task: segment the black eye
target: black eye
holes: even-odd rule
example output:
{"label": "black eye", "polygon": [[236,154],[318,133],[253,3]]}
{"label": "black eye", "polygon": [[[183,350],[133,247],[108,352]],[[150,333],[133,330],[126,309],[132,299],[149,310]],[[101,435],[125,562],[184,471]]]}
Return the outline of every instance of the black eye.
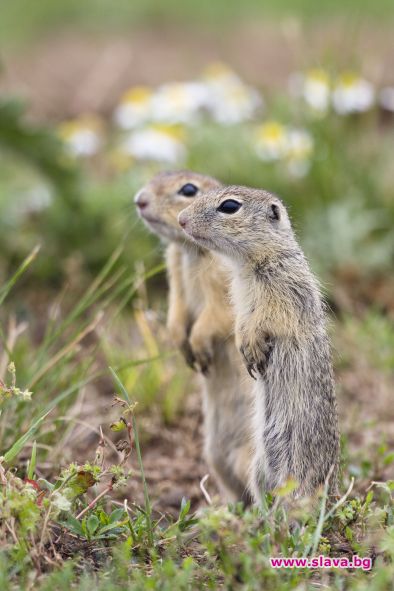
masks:
{"label": "black eye", "polygon": [[241,208],[242,204],[232,199],[230,199],[222,202],[217,209],[217,211],[227,214],[233,214],[235,213]]}
{"label": "black eye", "polygon": [[178,194],[188,197],[190,197],[195,196],[198,191],[198,187],[191,183],[188,183],[181,187],[181,188],[178,192]]}

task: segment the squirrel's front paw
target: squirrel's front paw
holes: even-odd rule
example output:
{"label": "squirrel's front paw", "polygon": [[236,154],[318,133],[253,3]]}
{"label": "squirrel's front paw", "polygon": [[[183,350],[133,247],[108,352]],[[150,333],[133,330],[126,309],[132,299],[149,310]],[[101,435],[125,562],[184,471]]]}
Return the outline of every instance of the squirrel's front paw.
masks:
{"label": "squirrel's front paw", "polygon": [[179,349],[183,348],[185,342],[187,342],[187,331],[184,323],[180,322],[167,322],[167,329],[170,341],[173,346]]}
{"label": "squirrel's front paw", "polygon": [[246,340],[242,340],[240,346],[240,351],[249,374],[254,379],[256,379],[256,372],[264,376],[267,365],[273,346],[273,341],[269,335],[265,335],[252,343]]}
{"label": "squirrel's front paw", "polygon": [[169,337],[169,340],[173,346],[180,350],[188,366],[190,366],[193,370],[195,367],[195,359],[192,350],[188,341],[187,330],[186,332],[185,323],[177,321],[179,322],[167,322],[167,329]]}
{"label": "squirrel's front paw", "polygon": [[196,368],[196,359],[193,352],[189,342],[187,340],[182,343],[182,344],[180,348],[186,363],[191,369],[195,370]]}
{"label": "squirrel's front paw", "polygon": [[205,335],[200,335],[199,332],[192,329],[189,339],[190,346],[194,359],[194,367],[203,374],[207,374],[212,363],[213,357],[213,340]]}

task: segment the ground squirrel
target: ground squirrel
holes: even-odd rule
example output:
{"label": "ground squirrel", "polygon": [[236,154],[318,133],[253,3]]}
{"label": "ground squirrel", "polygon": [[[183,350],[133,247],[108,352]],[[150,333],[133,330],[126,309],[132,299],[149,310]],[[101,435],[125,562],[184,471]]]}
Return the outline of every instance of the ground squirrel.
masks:
{"label": "ground squirrel", "polygon": [[256,378],[253,425],[255,450],[251,471],[251,490],[256,500],[260,502],[262,492],[278,490],[290,477],[297,482],[295,496],[312,494],[328,479],[330,493],[336,493],[339,446],[336,403],[330,349],[326,328],[326,315],[319,288],[293,232],[286,209],[280,200],[266,191],[241,187],[228,187],[209,192],[196,201],[180,214],[179,222],[186,234],[195,240],[197,244],[222,254],[229,261],[232,274],[232,294],[236,317],[236,341],[250,374]]}
{"label": "ground squirrel", "polygon": [[221,187],[220,183],[213,178],[186,171],[157,174],[136,196],[135,201],[141,217],[151,229],[168,243],[166,256],[169,282],[169,305],[167,325],[173,343],[184,351],[188,362],[203,373],[203,397],[205,432],[205,453],[209,464],[215,473],[227,500],[243,500],[249,503],[250,497],[247,491],[248,477],[252,452],[250,420],[253,384],[242,363],[234,342],[234,314],[228,291],[230,279],[228,271],[218,256],[188,240],[178,224],[178,214],[195,198],[199,198],[204,191]]}

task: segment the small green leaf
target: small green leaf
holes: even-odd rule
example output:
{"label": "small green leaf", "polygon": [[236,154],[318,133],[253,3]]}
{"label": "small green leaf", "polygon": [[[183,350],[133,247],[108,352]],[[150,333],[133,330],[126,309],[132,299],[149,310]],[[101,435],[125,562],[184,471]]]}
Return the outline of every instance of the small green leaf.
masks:
{"label": "small green leaf", "polygon": [[366,497],[365,504],[368,507],[372,501],[373,499],[374,494],[372,490],[370,490],[367,495]]}
{"label": "small green leaf", "polygon": [[99,510],[99,511],[95,513],[98,515],[101,525],[107,525],[109,522],[109,517],[105,511],[103,510]]}
{"label": "small green leaf", "polygon": [[83,528],[81,522],[76,519],[75,517],[71,516],[70,515],[65,523],[64,521],[62,525],[63,525],[70,531],[76,535],[81,536],[85,535],[84,534]]}
{"label": "small green leaf", "polygon": [[190,500],[186,500],[183,496],[181,503],[181,508],[179,516],[179,520],[184,520],[185,516],[186,517],[190,510],[190,506],[191,506]]}
{"label": "small green leaf", "polygon": [[345,531],[345,535],[347,539],[347,540],[351,542],[353,539],[353,533],[350,527],[346,526]]}
{"label": "small green leaf", "polygon": [[109,523],[112,524],[121,520],[125,517],[125,511],[123,508],[120,508],[116,509],[110,514],[109,519]]}
{"label": "small green leaf", "polygon": [[116,533],[120,533],[122,532],[124,527],[127,523],[127,519],[122,522],[117,522],[103,527],[99,530],[100,535],[106,534],[109,532]]}
{"label": "small green leaf", "polygon": [[97,530],[99,526],[99,520],[97,516],[95,515],[90,515],[87,520],[86,523],[87,531],[92,537]]}

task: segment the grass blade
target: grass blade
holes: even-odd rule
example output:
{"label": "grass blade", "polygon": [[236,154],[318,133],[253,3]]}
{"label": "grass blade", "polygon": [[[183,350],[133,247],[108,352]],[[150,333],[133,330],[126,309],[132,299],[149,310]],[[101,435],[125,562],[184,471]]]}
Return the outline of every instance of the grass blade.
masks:
{"label": "grass blade", "polygon": [[37,451],[36,440],[35,442],[34,440],[32,449],[31,458],[28,465],[27,477],[29,480],[33,480],[34,478],[36,466],[36,455]]}
{"label": "grass blade", "polygon": [[50,413],[52,409],[51,409],[42,414],[29,428],[27,432],[20,437],[4,455],[4,459],[7,464],[11,463],[21,451],[24,447],[29,439],[31,439],[35,434],[39,426]]}
{"label": "grass blade", "polygon": [[[153,546],[153,533],[151,511],[151,505],[144,471],[140,446],[136,422],[134,413],[131,413],[132,424],[134,436],[137,455],[143,486],[146,517],[148,536],[150,545]],[[115,371],[110,366],[109,368],[111,373],[126,402],[131,406],[132,402],[126,389]]]}
{"label": "grass blade", "polygon": [[38,244],[24,260],[19,267],[12,277],[8,280],[6,284],[0,288],[0,307],[8,295],[10,291],[15,284],[19,278],[26,270],[35,259],[40,249]]}

